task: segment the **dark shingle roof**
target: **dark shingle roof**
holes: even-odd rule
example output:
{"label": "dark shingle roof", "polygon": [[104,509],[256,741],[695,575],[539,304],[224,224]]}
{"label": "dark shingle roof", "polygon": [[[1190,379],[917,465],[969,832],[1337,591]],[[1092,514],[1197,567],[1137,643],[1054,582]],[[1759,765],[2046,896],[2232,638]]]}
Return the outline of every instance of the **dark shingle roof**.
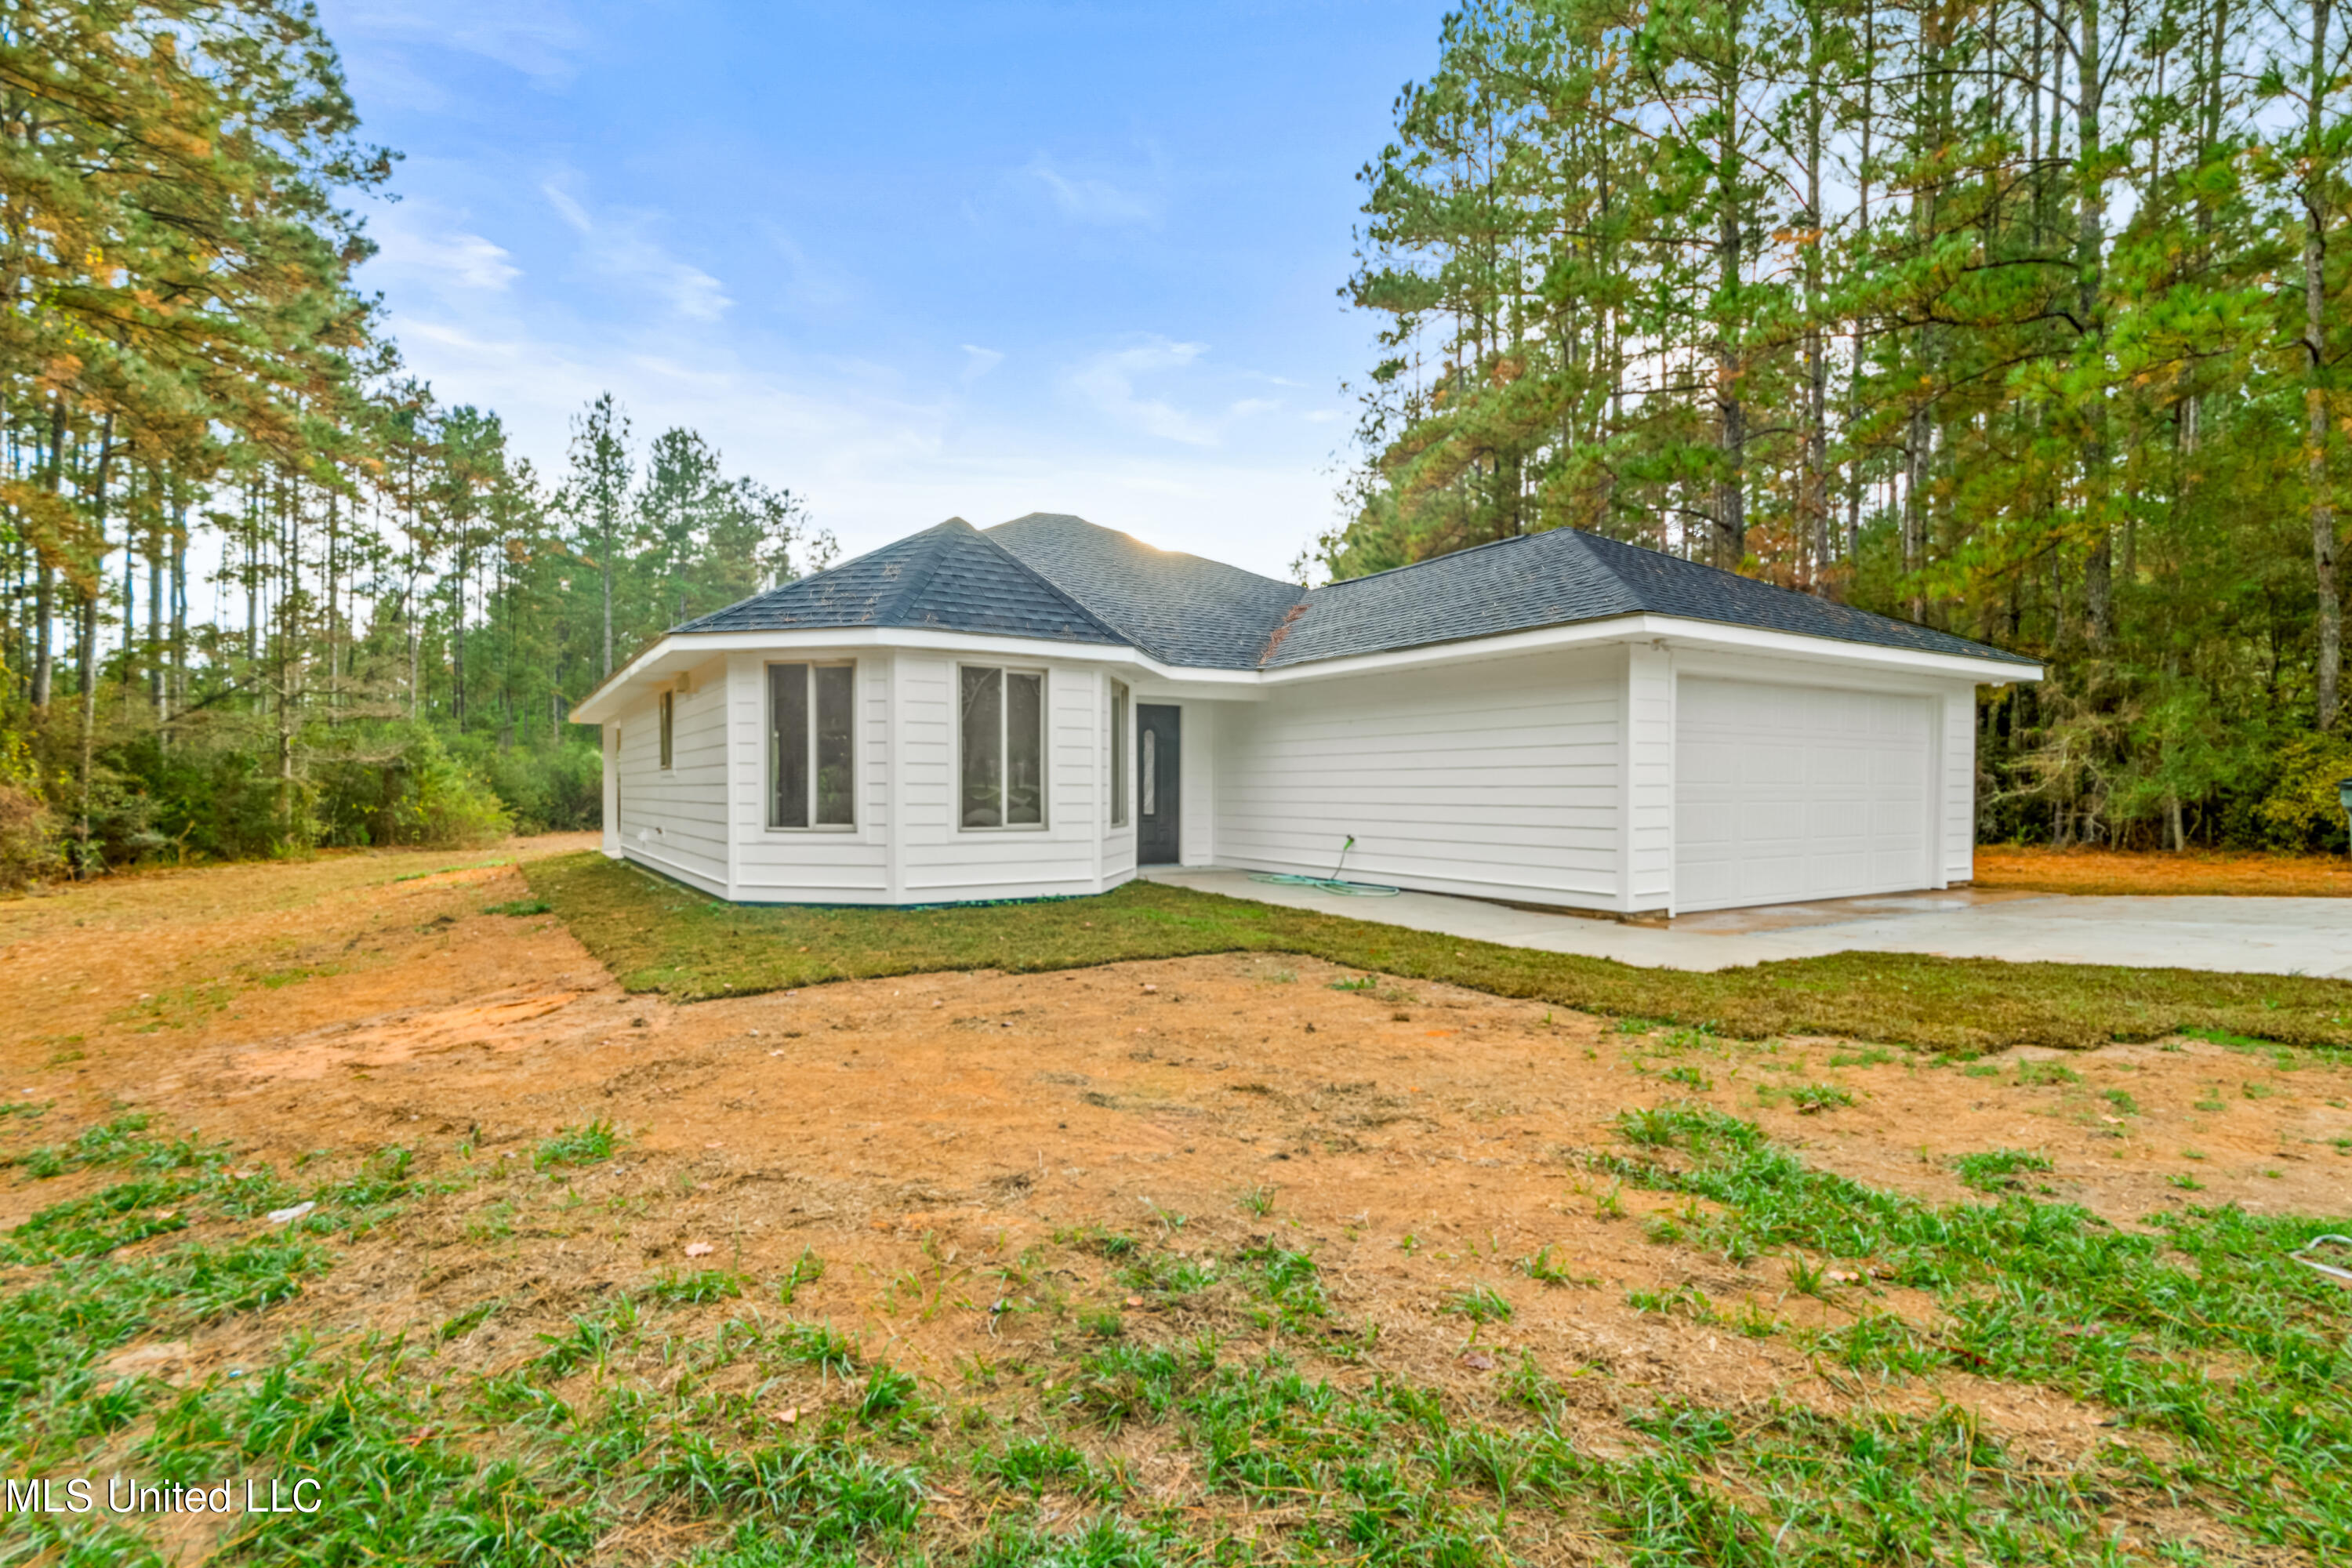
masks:
{"label": "dark shingle roof", "polygon": [[1118,646],[1125,640],[1065,593],[960,518],[950,521],[821,573],[778,587],[674,628],[681,632],[814,629],[870,626],[922,627]]}
{"label": "dark shingle roof", "polygon": [[1363,578],[1346,580],[1309,592],[1305,606],[1262,660],[1271,668],[1641,613],[1655,614],[1895,648],[2033,665],[2035,661],[1941,631],[1873,613],[1601,536],[1561,529],[1479,546]]}
{"label": "dark shingle roof", "polygon": [[1128,535],[1063,514],[1033,513],[987,530],[988,535],[1063,589],[1139,649],[1166,665],[1244,669],[1256,668],[1270,634],[1306,594],[1303,588],[1198,556],[1154,549]]}
{"label": "dark shingle roof", "polygon": [[1488,544],[1311,591],[1193,555],[1161,551],[1070,515],[1034,513],[982,532],[958,519],[676,628],[687,632],[906,626],[1135,647],[1167,666],[1236,669],[1267,668],[1645,613],[1927,653],[1986,658],[2030,667],[2036,661],[1932,628],[1861,610],[1591,533],[1562,529]]}

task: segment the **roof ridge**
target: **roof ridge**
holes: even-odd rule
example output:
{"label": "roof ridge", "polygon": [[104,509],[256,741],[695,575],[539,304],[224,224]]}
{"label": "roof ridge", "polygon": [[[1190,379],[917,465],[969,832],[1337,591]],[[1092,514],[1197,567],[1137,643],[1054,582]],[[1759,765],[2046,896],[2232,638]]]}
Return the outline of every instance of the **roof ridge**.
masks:
{"label": "roof ridge", "polygon": [[1152,545],[1127,531],[1092,521],[1076,514],[1034,511],[977,531],[985,537],[1013,525],[1040,521],[1072,522],[1097,532],[1110,535],[1152,553],[1193,563],[1245,576],[1265,584],[1297,588],[1302,594],[1308,590],[1286,578],[1267,576],[1224,561],[1190,552]]}
{"label": "roof ridge", "polygon": [[1317,593],[1368,582],[1443,562],[1468,556],[1506,546],[1524,543],[1550,534],[1565,532],[1581,537],[1592,537],[1569,524],[1555,528],[1518,534],[1507,539],[1493,540],[1355,577],[1335,580],[1306,592]]}
{"label": "roof ridge", "polygon": [[950,518],[910,537],[907,543],[919,542],[922,548],[909,553],[915,556],[916,570],[902,570],[898,580],[897,590],[888,599],[875,605],[876,624],[887,625],[926,588],[944,560],[959,526],[962,532],[977,532],[958,518]]}

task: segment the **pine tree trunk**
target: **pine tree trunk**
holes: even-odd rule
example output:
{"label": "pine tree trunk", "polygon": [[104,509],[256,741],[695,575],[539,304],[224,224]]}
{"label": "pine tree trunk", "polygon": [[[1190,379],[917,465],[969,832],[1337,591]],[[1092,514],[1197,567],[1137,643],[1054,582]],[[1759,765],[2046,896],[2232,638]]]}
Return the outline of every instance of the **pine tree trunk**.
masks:
{"label": "pine tree trunk", "polygon": [[106,552],[105,510],[113,447],[113,416],[110,412],[104,423],[93,490],[92,526],[97,540],[100,569],[93,574],[93,585],[83,605],[81,646],[79,650],[81,694],[79,776],[79,876],[89,876],[93,864],[90,818],[97,679],[98,586],[103,580],[103,562]]}
{"label": "pine tree trunk", "polygon": [[[173,715],[184,710],[187,701],[186,555],[188,537],[185,516],[185,503],[182,502],[173,537],[172,677],[170,709]],[[168,729],[164,736],[167,746],[171,738]]]}
{"label": "pine tree trunk", "polygon": [[2337,717],[2341,661],[2341,603],[2336,574],[2335,510],[2327,475],[2328,405],[2324,382],[2326,341],[2326,215],[2321,198],[2322,110],[2327,68],[2326,45],[2329,27],[2330,0],[2313,0],[2307,130],[2312,167],[2307,175],[2303,254],[2307,362],[2305,398],[2307,453],[2305,458],[2317,606],[2316,722],[2323,731],[2333,727]]}
{"label": "pine tree trunk", "polygon": [[[2099,0],[2080,0],[2077,51],[2078,155],[2080,162],[2076,237],[2078,365],[2100,366],[2105,360],[2103,261],[2105,203],[2102,138],[2102,40]],[[2107,416],[2104,393],[2095,384],[2088,393],[2092,401],[2083,415],[2082,467],[2085,519],[2090,533],[2084,568],[2084,613],[2089,641],[2094,649],[2105,649],[2113,633],[2113,551]]]}
{"label": "pine tree trunk", "polygon": [[[164,578],[163,541],[160,525],[150,531],[147,554],[148,623],[144,656],[151,713],[160,721],[163,712],[164,692],[164,674],[162,655],[163,641]],[[162,517],[160,499],[156,517]]]}
{"label": "pine tree trunk", "polygon": [[37,565],[36,580],[30,701],[36,710],[45,710],[49,706],[53,679],[52,623],[55,613],[55,571],[45,559]]}
{"label": "pine tree trunk", "polygon": [[[1717,563],[1735,571],[1745,557],[1744,462],[1747,430],[1735,320],[1717,320],[1715,353],[1722,471],[1715,489]],[[1719,78],[1719,109],[1724,121],[1719,149],[1717,247],[1721,310],[1737,316],[1742,240],[1738,193],[1738,100],[1736,67],[1726,64]],[[1737,51],[1738,33],[1738,6],[1733,7],[1727,47]]]}
{"label": "pine tree trunk", "polygon": [[611,677],[614,659],[613,606],[613,540],[614,521],[609,500],[602,510],[603,534],[600,552],[603,613],[603,668],[600,679]]}
{"label": "pine tree trunk", "polygon": [[1822,295],[1823,219],[1821,187],[1822,76],[1821,21],[1817,1],[1808,6],[1809,45],[1806,164],[1808,242],[1806,247],[1806,325],[1805,342],[1808,401],[1801,547],[1810,547],[1812,559],[1808,585],[1816,595],[1827,594],[1832,553],[1826,464],[1828,370],[1822,338]]}

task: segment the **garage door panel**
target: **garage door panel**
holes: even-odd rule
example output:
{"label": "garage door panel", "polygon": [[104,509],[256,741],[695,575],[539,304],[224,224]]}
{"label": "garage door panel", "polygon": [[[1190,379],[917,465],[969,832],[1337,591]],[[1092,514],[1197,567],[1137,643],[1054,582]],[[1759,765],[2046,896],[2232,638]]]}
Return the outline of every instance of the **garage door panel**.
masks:
{"label": "garage door panel", "polygon": [[1686,769],[1689,781],[1696,788],[1716,785],[1728,786],[1737,783],[1743,763],[1741,752],[1736,745],[1697,741],[1677,758],[1679,768]]}
{"label": "garage door panel", "polygon": [[1780,845],[1790,846],[1791,852],[1800,852],[1807,838],[1804,805],[1799,800],[1753,801],[1743,804],[1737,815],[1739,842],[1751,852]]}
{"label": "garage door panel", "polygon": [[1738,838],[1736,804],[1729,801],[1712,802],[1685,800],[1678,805],[1675,819],[1677,843],[1697,855],[1711,846],[1721,846],[1728,852],[1736,848]]}
{"label": "garage door panel", "polygon": [[[1812,863],[1809,887],[1815,889],[1838,888],[1870,879],[1873,871],[1872,856],[1864,847],[1847,851],[1832,851],[1817,855]],[[1819,897],[1834,895],[1816,892],[1810,896]]]}
{"label": "garage door panel", "polygon": [[1727,683],[1693,683],[1691,688],[1678,694],[1677,710],[1706,723],[1735,723],[1740,717],[1738,705],[1742,699],[1737,689],[1727,689]]}
{"label": "garage door panel", "polygon": [[1928,699],[1694,678],[1680,681],[1676,704],[1676,906],[1686,910],[1906,889],[1928,885],[1932,731]]}
{"label": "garage door panel", "polygon": [[1808,804],[1806,823],[1808,837],[1818,848],[1829,849],[1843,847],[1865,847],[1874,826],[1857,808],[1853,802],[1843,800],[1816,801]]}
{"label": "garage door panel", "polygon": [[1735,880],[1738,898],[1744,902],[1784,901],[1805,897],[1805,861],[1799,856],[1763,858],[1747,859],[1738,867]]}
{"label": "garage door panel", "polygon": [[1850,744],[1824,744],[1812,755],[1810,777],[1817,786],[1827,788],[1852,788],[1869,780],[1874,759],[1872,752],[1865,747]]}

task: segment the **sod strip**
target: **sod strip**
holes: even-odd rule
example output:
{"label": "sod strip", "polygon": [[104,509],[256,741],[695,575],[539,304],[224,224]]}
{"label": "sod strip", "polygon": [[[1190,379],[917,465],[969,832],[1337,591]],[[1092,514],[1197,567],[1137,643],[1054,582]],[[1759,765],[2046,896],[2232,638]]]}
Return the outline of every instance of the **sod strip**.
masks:
{"label": "sod strip", "polygon": [[913,910],[731,906],[592,852],[545,859],[522,868],[531,888],[628,990],[693,1001],[858,979],[944,971],[1033,973],[1232,952],[1281,952],[1608,1016],[1637,1016],[1748,1037],[1804,1033],[1908,1044],[1966,1056],[2024,1045],[2081,1049],[2198,1029],[2299,1046],[2352,1046],[2352,983],[2305,977],[1852,952],[1706,973],[1643,968],[1601,959],[1517,948],[1139,881],[1097,897],[1002,905]]}

